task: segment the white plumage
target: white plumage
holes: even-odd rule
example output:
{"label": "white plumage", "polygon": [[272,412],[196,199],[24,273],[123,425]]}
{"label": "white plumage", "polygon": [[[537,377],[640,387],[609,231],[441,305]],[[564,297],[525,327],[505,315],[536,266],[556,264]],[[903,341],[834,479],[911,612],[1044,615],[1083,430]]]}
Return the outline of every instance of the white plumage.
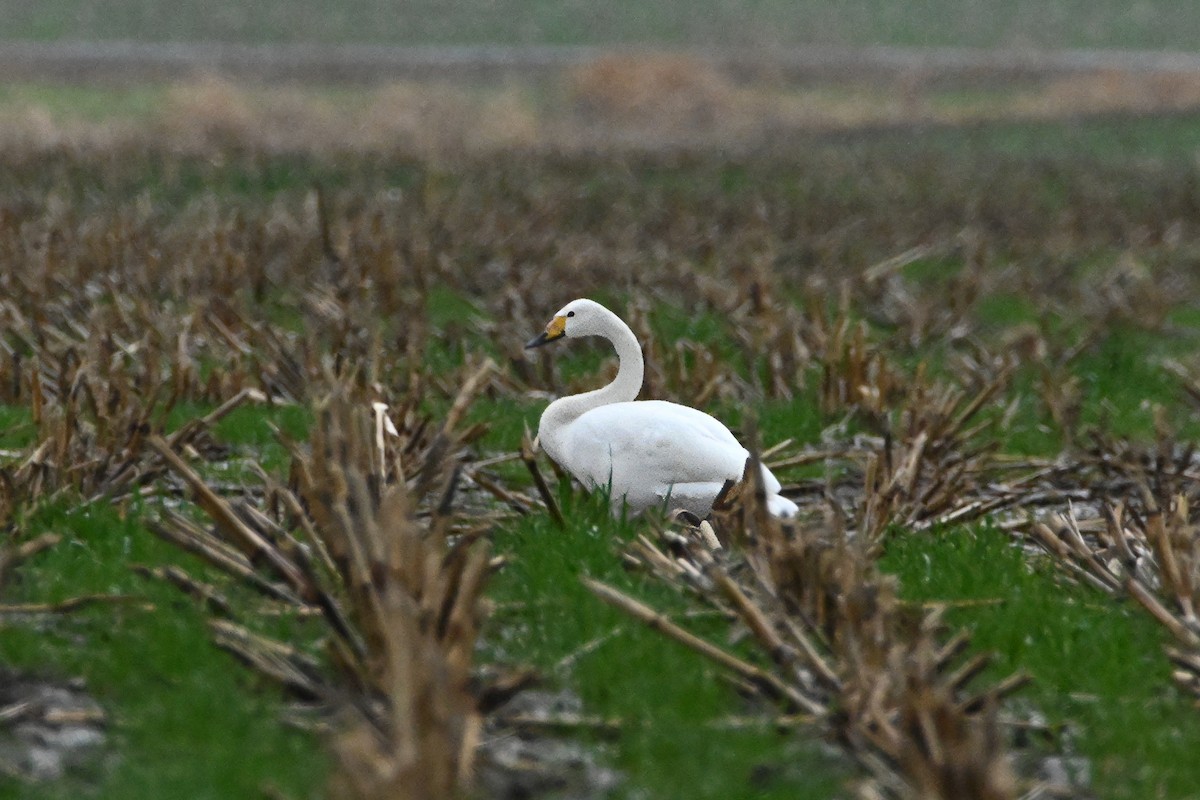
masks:
{"label": "white plumage", "polygon": [[[613,313],[594,301],[582,299],[571,302],[556,314],[543,333],[526,346],[537,347],[562,337],[601,336],[613,343],[621,364],[615,380],[603,389],[558,399],[541,416],[538,438],[541,446],[551,458],[591,489],[610,487],[615,512],[625,503],[635,513],[650,507],[683,508],[702,517],[708,514],[726,480],[741,480],[749,454],[722,423],[698,409],[662,401],[635,401],[643,380],[644,364],[640,347],[629,327]],[[791,516],[798,511],[794,503],[778,494],[781,484],[764,465],[762,475],[770,512],[778,516]]]}

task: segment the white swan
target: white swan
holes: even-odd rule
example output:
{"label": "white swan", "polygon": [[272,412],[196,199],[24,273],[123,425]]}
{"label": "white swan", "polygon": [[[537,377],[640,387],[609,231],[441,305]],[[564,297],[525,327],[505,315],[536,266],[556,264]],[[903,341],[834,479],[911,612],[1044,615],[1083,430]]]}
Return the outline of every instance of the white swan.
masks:
{"label": "white swan", "polygon": [[[558,399],[549,405],[540,419],[538,441],[547,454],[589,488],[610,487],[614,511],[619,511],[623,500],[634,513],[650,507],[683,508],[702,517],[707,515],[726,480],[742,479],[749,454],[722,423],[698,409],[663,401],[635,401],[643,382],[644,362],[639,343],[630,328],[612,312],[594,301],[579,298],[564,306],[547,325],[544,332],[525,345],[532,349],[564,337],[601,336],[613,343],[619,359],[619,371],[613,382],[601,389]],[[781,484],[764,465],[762,473],[769,511],[777,517],[790,517],[799,510],[793,502],[779,494]]]}

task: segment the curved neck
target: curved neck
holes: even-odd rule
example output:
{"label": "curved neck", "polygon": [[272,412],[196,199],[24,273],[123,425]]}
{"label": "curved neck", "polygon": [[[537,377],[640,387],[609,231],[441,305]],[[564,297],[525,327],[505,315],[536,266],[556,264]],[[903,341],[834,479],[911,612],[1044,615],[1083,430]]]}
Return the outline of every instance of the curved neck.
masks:
{"label": "curved neck", "polygon": [[540,431],[549,433],[594,408],[608,404],[635,400],[641,389],[644,373],[644,361],[639,343],[630,328],[616,315],[605,310],[607,317],[595,334],[608,339],[613,345],[619,360],[618,374],[613,381],[601,389],[562,398],[550,404],[542,416]]}

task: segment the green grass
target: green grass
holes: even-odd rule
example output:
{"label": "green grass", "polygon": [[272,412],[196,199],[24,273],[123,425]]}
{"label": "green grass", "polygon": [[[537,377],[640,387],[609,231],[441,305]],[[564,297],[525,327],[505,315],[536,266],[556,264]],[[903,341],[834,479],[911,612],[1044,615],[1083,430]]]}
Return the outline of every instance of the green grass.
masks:
{"label": "green grass", "polygon": [[[1162,367],[1161,359],[1181,356],[1195,347],[1195,328],[1184,329],[1170,337],[1118,323],[1112,327],[1061,372],[1042,373],[1048,367],[1032,359],[1022,359],[1005,396],[1008,401],[1015,401],[1017,410],[1006,426],[996,431],[1003,451],[1034,456],[1052,456],[1068,444],[1067,433],[1052,418],[1043,396],[1048,386],[1074,379],[1079,407],[1076,435],[1090,431],[1147,442],[1156,436],[1156,416],[1161,412],[1171,431],[1183,441],[1200,436],[1200,426],[1193,411],[1183,402],[1184,394],[1178,379]],[[1058,335],[1071,339],[1081,335],[1065,330]],[[999,419],[999,410],[988,410],[984,415]]]}
{"label": "green grass", "polygon": [[495,453],[518,450],[526,425],[532,435],[536,435],[540,416],[548,401],[529,402],[509,397],[497,397],[499,398],[482,400],[473,405],[466,418],[467,425],[485,421],[488,426],[488,430],[478,444],[479,449],[486,453]]}
{"label": "green grass", "polygon": [[25,407],[8,406],[0,405],[0,449],[20,449],[30,444],[34,440],[36,433],[31,410]]}
{"label": "green grass", "polygon": [[1021,694],[1054,725],[1066,725],[1078,754],[1091,759],[1094,788],[1101,798],[1193,797],[1200,782],[1200,761],[1194,758],[1195,743],[1200,740],[1200,715],[1169,681],[1170,667],[1162,648],[1167,639],[1166,631],[1134,604],[1108,598],[1094,590],[1064,584],[1060,576],[1031,560],[1002,533],[984,526],[976,529],[957,528],[930,535],[898,534],[888,542],[882,566],[899,577],[906,601],[997,601],[989,604],[952,608],[947,617],[948,623],[971,630],[974,647],[997,654],[992,679],[1024,668],[1035,682]]}
{"label": "green grass", "polygon": [[[489,595],[503,606],[490,625],[488,648],[494,657],[533,663],[549,673],[555,682],[579,694],[588,713],[622,720],[621,733],[612,746],[612,766],[628,775],[621,797],[690,798],[828,798],[837,792],[848,776],[844,766],[825,754],[804,734],[782,735],[769,730],[723,730],[713,724],[750,710],[709,662],[596,600],[579,580],[586,575],[618,587],[671,615],[695,606],[690,600],[653,578],[627,573],[616,555],[623,544],[632,538],[639,526],[610,518],[605,497],[561,495],[570,525],[559,531],[543,514],[526,518],[496,533],[497,549],[515,560],[496,577]],[[688,622],[688,628],[721,644],[728,631],[724,622],[708,619]],[[601,644],[577,657],[565,672],[554,671],[556,665],[598,639]],[[753,773],[766,776],[761,782],[752,780]]]}
{"label": "green grass", "polygon": [[120,87],[106,87],[103,91],[91,86],[23,82],[13,83],[0,83],[0,108],[41,109],[55,119],[102,121],[117,117],[127,119],[147,118],[166,101],[166,91],[163,86],[152,84],[137,84]]}
{"label": "green grass", "polygon": [[[184,563],[196,574],[198,565],[143,529],[138,508],[118,509],[101,505],[79,508],[57,505],[34,513],[21,526],[30,534],[56,530],[65,540],[19,570],[6,588],[5,602],[55,602],[91,593],[135,595],[138,603],[98,605],[48,620],[5,618],[0,643],[0,663],[53,679],[81,678],[109,716],[108,739],[99,758],[65,780],[39,789],[40,797],[205,798],[255,797],[272,785],[294,798],[318,797],[328,763],[316,738],[279,724],[284,701],[276,687],[261,682],[211,643],[202,613],[174,587],[139,577],[128,568],[132,564]],[[27,797],[21,784],[0,781],[0,797]],[[272,632],[298,634],[290,621],[280,620]],[[151,610],[141,608],[141,600],[154,605]]]}
{"label": "green grass", "polygon": [[1084,354],[1073,367],[1073,372],[1080,377],[1082,390],[1086,398],[1082,415],[1083,424],[1098,426],[1115,434],[1147,440],[1153,437],[1155,408],[1160,406],[1169,410],[1167,419],[1184,439],[1200,436],[1200,427],[1193,412],[1182,404],[1183,392],[1177,379],[1161,367],[1158,360],[1165,356],[1178,356],[1193,349],[1195,342],[1195,330],[1165,338],[1160,334],[1119,326],[1103,339],[1096,348]]}
{"label": "green grass", "polygon": [[479,320],[482,316],[479,309],[464,297],[445,286],[437,285],[430,288],[426,300],[428,320],[436,329],[443,330],[448,327],[457,330],[468,329],[472,322]]}
{"label": "green grass", "polygon": [[291,405],[278,405],[269,408],[245,406],[235,409],[214,426],[214,434],[220,440],[231,444],[252,446],[259,451],[276,443],[276,438],[271,429],[272,424],[288,437],[297,440],[306,440],[312,421],[312,411],[306,407]]}
{"label": "green grass", "polygon": [[981,327],[988,333],[1000,332],[1021,324],[1034,323],[1038,318],[1037,307],[1033,299],[1017,294],[995,293],[979,299],[976,304],[974,314]]}
{"label": "green grass", "polygon": [[1021,158],[1043,158],[1075,153],[1105,161],[1162,161],[1170,165],[1197,145],[1196,115],[1193,111],[1175,114],[1139,116],[1117,115],[1107,119],[1100,118],[1032,123],[980,126],[972,137],[973,146],[991,148]]}
{"label": "green grass", "polygon": [[199,197],[213,193],[236,205],[240,202],[259,204],[285,193],[308,194],[316,185],[331,192],[351,181],[351,174],[335,159],[319,162],[301,155],[279,154],[270,157],[245,158],[232,170],[223,160],[195,159],[176,161],[166,159],[135,177],[124,189],[130,198],[144,192],[158,209],[183,209]]}
{"label": "green grass", "polygon": [[[210,433],[215,441],[232,447],[231,459],[226,463],[210,465],[214,477],[219,473],[222,479],[256,482],[256,471],[250,467],[253,461],[269,472],[284,473],[291,458],[289,451],[278,439],[273,428],[277,428],[285,438],[295,442],[307,441],[314,414],[310,408],[297,405],[262,405],[250,403],[234,409],[213,426]],[[176,430],[188,421],[205,416],[213,409],[196,404],[185,403],[175,406],[165,418],[164,423],[167,432]]]}

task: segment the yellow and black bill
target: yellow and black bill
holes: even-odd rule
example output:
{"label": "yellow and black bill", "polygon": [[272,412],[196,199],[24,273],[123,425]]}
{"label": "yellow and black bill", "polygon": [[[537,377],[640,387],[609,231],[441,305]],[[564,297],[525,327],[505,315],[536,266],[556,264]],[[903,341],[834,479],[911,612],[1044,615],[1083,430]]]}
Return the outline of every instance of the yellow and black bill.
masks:
{"label": "yellow and black bill", "polygon": [[565,334],[566,317],[562,316],[555,316],[547,325],[544,331],[533,339],[526,343],[525,348],[530,349],[536,348],[562,338]]}

